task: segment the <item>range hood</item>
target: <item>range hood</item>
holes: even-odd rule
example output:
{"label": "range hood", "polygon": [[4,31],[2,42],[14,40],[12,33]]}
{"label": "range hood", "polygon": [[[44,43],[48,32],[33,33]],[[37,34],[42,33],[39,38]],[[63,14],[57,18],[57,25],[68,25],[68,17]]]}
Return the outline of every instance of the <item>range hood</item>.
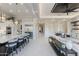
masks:
{"label": "range hood", "polygon": [[68,12],[77,12],[79,11],[74,11],[79,8],[79,3],[55,3],[55,4],[51,11],[53,13],[67,13],[68,16]]}

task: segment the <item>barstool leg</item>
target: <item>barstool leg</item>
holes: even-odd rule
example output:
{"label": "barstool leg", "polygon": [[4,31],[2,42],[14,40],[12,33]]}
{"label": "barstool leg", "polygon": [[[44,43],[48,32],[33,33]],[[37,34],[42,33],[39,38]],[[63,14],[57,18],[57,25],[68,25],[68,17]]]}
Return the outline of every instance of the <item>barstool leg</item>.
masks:
{"label": "barstool leg", "polygon": [[18,54],[17,47],[18,46],[15,47],[16,53],[17,54]]}
{"label": "barstool leg", "polygon": [[13,47],[12,49],[12,57],[13,55]]}
{"label": "barstool leg", "polygon": [[29,44],[29,40],[28,38],[28,42]]}
{"label": "barstool leg", "polygon": [[21,45],[19,48],[19,51],[21,51]]}

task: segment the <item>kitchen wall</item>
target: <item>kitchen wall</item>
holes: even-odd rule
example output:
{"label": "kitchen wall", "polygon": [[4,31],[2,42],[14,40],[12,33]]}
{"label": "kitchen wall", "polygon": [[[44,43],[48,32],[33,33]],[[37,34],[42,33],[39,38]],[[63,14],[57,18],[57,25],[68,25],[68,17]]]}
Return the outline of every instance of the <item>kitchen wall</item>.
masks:
{"label": "kitchen wall", "polygon": [[[37,39],[38,35],[39,35],[38,30],[39,23],[40,24],[44,24],[45,26],[45,34],[44,32],[45,37],[48,37],[53,34],[57,32],[62,32],[69,33],[70,35],[71,31],[70,28],[71,30],[70,26],[71,28],[70,23],[69,21],[59,20],[48,20],[50,19],[46,20],[39,19],[41,20],[39,20],[35,18],[26,18],[28,19],[23,19],[22,22],[22,33],[23,35],[26,31],[32,31],[33,33],[33,39]],[[33,26],[27,27],[29,26],[24,26],[27,24],[31,24]],[[29,27],[29,30],[28,29]]]}
{"label": "kitchen wall", "polygon": [[48,21],[50,22],[47,21],[45,25],[45,30],[46,28],[45,32],[45,36],[48,37],[53,34],[57,32],[62,32],[67,33],[67,22],[65,21],[50,21],[52,22]]}
{"label": "kitchen wall", "polygon": [[[33,32],[33,39],[36,39],[37,35],[37,24],[36,26],[37,22],[37,18],[25,18],[27,19],[23,19],[22,22],[22,34],[25,34],[25,32],[30,32],[28,31]],[[27,26],[30,25],[32,26]],[[25,27],[25,25],[26,25],[26,26]]]}
{"label": "kitchen wall", "polygon": [[25,34],[25,32],[33,31],[33,19],[31,18],[25,18],[27,19],[23,19],[22,22],[22,34]]}
{"label": "kitchen wall", "polygon": [[70,22],[69,21],[59,20],[53,20],[55,19],[51,20],[47,19],[49,20],[40,20],[39,23],[44,23],[45,25],[45,37],[48,37],[57,32],[61,32],[68,33],[70,34],[70,30],[71,32],[70,27]]}
{"label": "kitchen wall", "polygon": [[5,26],[6,28],[6,23],[4,23],[0,22],[0,37],[1,35],[6,33],[6,29]]}
{"label": "kitchen wall", "polygon": [[17,34],[17,30],[18,26],[15,24],[14,24],[12,20],[7,21],[9,20],[7,20],[3,22],[0,22],[0,35],[5,35],[6,33],[6,27],[11,27],[11,31],[12,35]]}

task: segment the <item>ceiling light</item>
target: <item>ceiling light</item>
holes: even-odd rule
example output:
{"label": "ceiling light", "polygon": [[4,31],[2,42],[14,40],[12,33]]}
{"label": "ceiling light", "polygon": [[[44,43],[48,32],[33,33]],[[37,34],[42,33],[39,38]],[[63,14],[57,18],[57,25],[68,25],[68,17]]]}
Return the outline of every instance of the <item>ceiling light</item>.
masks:
{"label": "ceiling light", "polygon": [[26,8],[25,12],[28,13],[28,10]]}
{"label": "ceiling light", "polygon": [[23,5],[25,3],[20,3],[20,5]]}
{"label": "ceiling light", "polygon": [[18,25],[18,21],[15,21],[15,24]]}
{"label": "ceiling light", "polygon": [[6,18],[2,16],[0,16],[0,22],[5,22],[5,20]]}
{"label": "ceiling light", "polygon": [[2,17],[2,20],[5,20],[5,17]]}
{"label": "ceiling light", "polygon": [[12,3],[9,3],[9,5],[12,5]]}
{"label": "ceiling light", "polygon": [[63,19],[63,21],[66,21],[66,19]]}
{"label": "ceiling light", "polygon": [[21,10],[17,10],[17,12],[21,12]]}
{"label": "ceiling light", "polygon": [[37,9],[35,12],[38,13]]}
{"label": "ceiling light", "polygon": [[12,11],[14,10],[9,10],[10,13],[14,12]]}

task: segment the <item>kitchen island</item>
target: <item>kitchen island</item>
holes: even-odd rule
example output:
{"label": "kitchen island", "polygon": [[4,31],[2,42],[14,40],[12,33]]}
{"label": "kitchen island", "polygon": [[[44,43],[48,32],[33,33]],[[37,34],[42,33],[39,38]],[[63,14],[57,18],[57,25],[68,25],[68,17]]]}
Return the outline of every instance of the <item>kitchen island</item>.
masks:
{"label": "kitchen island", "polygon": [[[61,36],[51,35],[53,36],[48,37],[50,38],[49,40],[49,42],[52,42],[57,44],[59,44],[55,46],[58,48],[58,45],[64,49],[65,47],[69,49],[71,49],[75,52],[76,52],[78,56],[79,54],[79,40],[75,38],[69,37],[62,38]],[[61,51],[59,51],[63,53],[65,52]],[[50,39],[54,39],[52,40],[50,40]]]}
{"label": "kitchen island", "polygon": [[[0,57],[2,54],[2,56],[6,54],[6,50],[8,55],[9,50],[8,52],[6,45],[7,45],[9,46],[7,47],[12,46],[7,43],[12,42],[17,40],[17,42],[14,42],[18,45],[17,46],[16,48],[20,47],[18,46],[19,42],[19,40],[20,38],[23,43],[20,45],[25,45],[26,41],[28,40],[29,42],[29,39],[26,39],[26,36],[28,35],[24,35],[21,34],[17,35],[6,35],[0,36]],[[11,44],[12,43],[10,43],[10,44]],[[10,48],[8,48],[8,49],[9,49]],[[11,51],[11,53],[12,53],[12,52]]]}
{"label": "kitchen island", "polygon": [[22,34],[18,35],[13,35],[9,34],[11,35],[6,35],[0,36],[0,44],[2,44],[8,42],[10,40],[21,37],[22,36],[24,36]]}

